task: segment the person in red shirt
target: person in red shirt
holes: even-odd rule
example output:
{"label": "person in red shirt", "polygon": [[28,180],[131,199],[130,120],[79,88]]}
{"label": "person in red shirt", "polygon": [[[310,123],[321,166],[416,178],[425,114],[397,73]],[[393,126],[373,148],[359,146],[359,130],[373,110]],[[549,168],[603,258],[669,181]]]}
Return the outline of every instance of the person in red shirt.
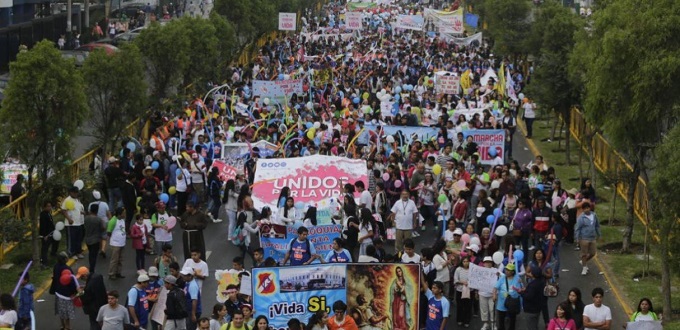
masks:
{"label": "person in red shirt", "polygon": [[334,316],[328,320],[327,326],[329,330],[358,330],[358,327],[355,322],[353,318],[346,314],[347,306],[343,301],[339,300],[335,302],[334,301],[333,306]]}

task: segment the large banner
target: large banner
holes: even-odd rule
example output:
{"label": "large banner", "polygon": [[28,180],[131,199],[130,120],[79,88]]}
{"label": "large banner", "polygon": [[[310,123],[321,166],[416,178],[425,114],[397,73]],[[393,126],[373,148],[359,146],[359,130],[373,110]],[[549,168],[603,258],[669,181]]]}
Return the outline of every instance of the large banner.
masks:
{"label": "large banner", "polygon": [[349,29],[355,30],[362,29],[362,13],[358,12],[348,12],[345,14],[346,28]]}
{"label": "large banner", "polygon": [[296,13],[281,13],[283,12],[279,13],[279,21],[278,30],[285,31],[295,31],[296,29]]}
{"label": "large banner", "polygon": [[[258,159],[253,186],[252,197],[256,208],[260,209],[264,206],[269,206],[273,212],[277,213],[278,200],[281,190],[285,187],[290,187],[290,195],[297,202],[317,207],[317,221],[323,215],[325,211],[332,212],[332,208],[337,202],[337,198],[341,195],[343,186],[348,183],[353,184],[360,180],[368,184],[368,171],[365,160],[359,160],[339,157],[315,155],[305,157],[278,159]],[[321,221],[317,223],[325,223]]]}
{"label": "large banner", "polygon": [[244,169],[244,164],[250,157],[252,148],[258,147],[259,151],[259,157],[271,157],[278,148],[277,146],[261,139],[260,141],[251,144],[245,143],[229,143],[223,146],[222,163],[236,169]]}
{"label": "large banner", "polygon": [[458,94],[460,86],[460,77],[453,75],[443,75],[437,77],[436,86],[437,93],[442,94]]}
{"label": "large banner", "polygon": [[[263,224],[260,231],[260,244],[264,251],[264,258],[271,257],[279,263],[283,262],[287,249],[289,243],[298,236],[297,232],[297,228],[303,224],[299,221],[296,221],[296,225],[292,226],[286,226],[270,224]],[[332,240],[341,236],[342,229],[342,225],[327,224],[329,225],[319,225],[309,228],[308,240],[314,245],[315,252],[324,258],[328,252],[332,250]]]}
{"label": "large banner", "polygon": [[223,182],[227,182],[228,180],[235,179],[238,169],[228,164],[226,164],[226,162],[222,160],[214,160],[211,165],[213,167],[217,168],[219,172],[218,176]]}
{"label": "large banner", "polygon": [[367,9],[373,9],[378,7],[378,4],[374,2],[351,2],[347,3],[347,10],[350,11],[359,11]]}
{"label": "large banner", "polygon": [[464,32],[463,17],[463,10],[459,9],[454,11],[448,11],[436,10],[429,8],[425,8],[424,14],[426,20],[432,22],[437,29],[437,32],[444,33],[457,34],[461,34]]}
{"label": "large banner", "polygon": [[418,329],[419,316],[418,311],[420,292],[420,264],[385,264],[371,263],[369,264],[333,264],[268,268],[254,268],[252,278],[254,315],[267,315],[272,329],[288,329],[287,322],[294,317],[306,324],[310,317],[317,311],[326,311],[331,318],[334,314],[331,306],[337,301],[344,301],[348,307],[346,315],[355,318],[355,323],[366,325],[361,329],[391,329],[414,330]]}
{"label": "large banner", "polygon": [[[421,126],[386,126],[382,126],[382,134],[387,135],[397,135],[394,141],[402,142],[399,137],[403,137],[403,144],[409,144],[416,139],[424,142],[437,137],[438,133],[438,128]],[[357,139],[356,143],[361,144],[366,144],[367,146],[370,137],[371,131],[377,134],[381,130],[375,125],[369,125],[367,124],[364,131]]]}
{"label": "large banner", "polygon": [[419,15],[398,15],[394,27],[401,29],[408,29],[413,30],[422,31],[424,26],[424,20],[423,16]]}
{"label": "large banner", "polygon": [[466,140],[468,136],[473,136],[473,140],[478,146],[478,152],[480,156],[480,162],[487,165],[492,164],[493,158],[489,156],[489,149],[495,149],[497,154],[504,158],[505,131],[501,129],[489,130],[485,129],[483,130],[464,130],[463,134]]}
{"label": "large banner", "polygon": [[441,38],[445,39],[445,40],[450,42],[454,42],[455,44],[468,46],[474,43],[481,45],[481,44],[483,40],[483,36],[482,32],[478,32],[478,33],[472,35],[468,37],[462,38],[454,37],[453,35],[444,33],[440,34]]}
{"label": "large banner", "polygon": [[22,174],[26,179],[28,176],[28,171],[26,166],[22,164],[4,163],[0,165],[0,172],[2,175],[2,182],[0,185],[0,195],[6,194],[10,194],[11,189],[13,185],[17,182],[18,175]]}
{"label": "large banner", "polygon": [[291,79],[289,80],[278,80],[274,81],[262,80],[254,80],[252,85],[253,91],[253,96],[260,96],[260,102],[265,98],[269,98],[273,101],[269,104],[274,104],[277,102],[285,106],[286,102],[285,99],[295,93],[298,95],[303,94],[303,79]]}

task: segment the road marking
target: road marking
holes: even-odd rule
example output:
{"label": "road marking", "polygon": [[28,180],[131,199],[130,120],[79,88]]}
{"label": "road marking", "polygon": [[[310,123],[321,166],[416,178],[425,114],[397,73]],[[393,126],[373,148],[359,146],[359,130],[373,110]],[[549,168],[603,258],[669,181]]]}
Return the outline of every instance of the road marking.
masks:
{"label": "road marking", "polygon": [[206,251],[206,261],[207,261],[212,253],[212,251]]}

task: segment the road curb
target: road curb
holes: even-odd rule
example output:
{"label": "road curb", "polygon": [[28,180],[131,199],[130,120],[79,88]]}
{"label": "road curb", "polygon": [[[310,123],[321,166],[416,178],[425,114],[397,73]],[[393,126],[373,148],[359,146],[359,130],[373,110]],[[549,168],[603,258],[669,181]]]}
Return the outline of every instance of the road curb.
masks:
{"label": "road curb", "polygon": [[[614,284],[611,277],[608,273],[606,268],[599,259],[597,255],[594,258],[594,259],[597,266],[604,277],[615,297],[617,301],[622,308],[625,313],[629,316],[633,314],[633,311],[629,304],[624,301],[623,296]],[[532,139],[525,139],[528,147],[533,155],[536,156],[541,155],[536,145]],[[517,125],[520,129],[521,133],[526,136],[527,132],[526,127],[523,120],[517,120]],[[544,162],[547,163],[547,162],[544,157]],[[569,134],[569,138],[571,138],[571,134]]]}

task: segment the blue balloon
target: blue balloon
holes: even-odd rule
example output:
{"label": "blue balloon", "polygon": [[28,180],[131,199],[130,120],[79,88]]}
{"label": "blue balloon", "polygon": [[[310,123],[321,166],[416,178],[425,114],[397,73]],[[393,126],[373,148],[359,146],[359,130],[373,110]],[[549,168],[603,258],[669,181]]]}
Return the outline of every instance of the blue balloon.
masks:
{"label": "blue balloon", "polygon": [[498,156],[497,155],[497,150],[494,148],[490,148],[488,151],[489,156],[494,157]]}
{"label": "blue balloon", "polygon": [[278,76],[278,80],[284,80],[285,77],[284,74],[279,74]]}
{"label": "blue balloon", "polygon": [[395,100],[398,101],[400,100],[400,94],[395,94],[394,97]]}
{"label": "blue balloon", "polygon": [[502,209],[500,208],[496,208],[495,210],[494,208],[493,215],[497,218],[498,218],[502,217],[503,213]]}
{"label": "blue balloon", "polygon": [[355,97],[353,100],[354,105],[355,104],[359,104],[360,103],[360,99],[359,97]]}
{"label": "blue balloon", "polygon": [[131,141],[126,144],[126,148],[128,149],[132,152],[134,152],[136,149],[136,144],[133,142]]}
{"label": "blue balloon", "polygon": [[524,256],[524,254],[522,250],[515,250],[513,253],[514,260],[517,262],[521,262],[523,260]]}
{"label": "blue balloon", "polygon": [[309,122],[308,121],[305,125],[306,128],[309,129],[313,127],[313,123]]}
{"label": "blue balloon", "polygon": [[401,93],[402,92],[402,88],[399,86],[398,85],[395,89],[396,94],[397,93]]}
{"label": "blue balloon", "polygon": [[297,202],[295,202],[294,207],[297,209],[303,209],[305,205],[304,204],[303,202],[299,201]]}
{"label": "blue balloon", "polygon": [[541,192],[545,191],[544,190],[544,186],[543,184],[539,184],[535,187]]}
{"label": "blue balloon", "polygon": [[177,170],[176,168],[176,174],[178,177],[181,173],[182,175],[182,169],[178,168]]}
{"label": "blue balloon", "polygon": [[495,221],[496,217],[493,215],[488,215],[486,219],[487,223],[490,225],[492,225]]}
{"label": "blue balloon", "polygon": [[169,195],[165,193],[164,193],[160,195],[160,199],[163,203],[167,203],[169,200]]}
{"label": "blue balloon", "polygon": [[151,164],[151,166],[153,170],[157,170],[159,168],[159,164],[158,161],[153,161]]}

